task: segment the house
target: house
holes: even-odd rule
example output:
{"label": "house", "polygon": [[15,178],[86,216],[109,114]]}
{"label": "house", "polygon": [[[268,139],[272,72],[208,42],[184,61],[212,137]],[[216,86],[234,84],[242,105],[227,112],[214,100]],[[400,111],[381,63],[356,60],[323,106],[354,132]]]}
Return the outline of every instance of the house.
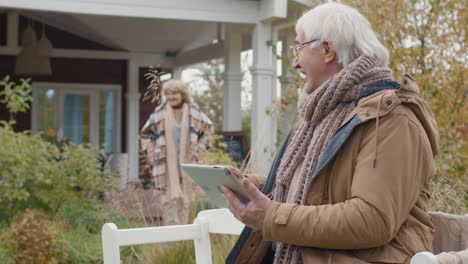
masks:
{"label": "house", "polygon": [[[45,131],[51,128],[77,143],[87,142],[104,146],[107,153],[128,153],[128,181],[138,179],[138,142],[139,130],[155,106],[142,102],[142,95],[146,87],[143,76],[150,65],[159,65],[168,73],[167,78],[179,78],[183,67],[217,58],[225,57],[224,131],[233,132],[241,130],[241,92],[240,51],[249,49],[253,50],[253,64],[251,68],[253,89],[252,106],[252,135],[251,142],[257,151],[252,153],[253,164],[257,171],[265,171],[276,148],[276,119],[266,113],[276,96],[276,59],[268,42],[282,41],[285,48],[293,42],[292,26],[304,10],[320,1],[292,0],[97,0],[90,1],[82,0],[0,0],[0,76],[9,75],[15,79],[23,76],[15,73],[15,67],[20,53],[28,44],[22,43],[33,28],[38,39],[49,40],[52,45],[51,51],[46,54],[51,66],[51,73],[47,75],[30,74],[23,77],[32,77],[33,97],[32,111],[18,116],[17,130]],[[0,119],[8,119],[5,107],[0,106]],[[287,71],[283,71],[284,78]]]}

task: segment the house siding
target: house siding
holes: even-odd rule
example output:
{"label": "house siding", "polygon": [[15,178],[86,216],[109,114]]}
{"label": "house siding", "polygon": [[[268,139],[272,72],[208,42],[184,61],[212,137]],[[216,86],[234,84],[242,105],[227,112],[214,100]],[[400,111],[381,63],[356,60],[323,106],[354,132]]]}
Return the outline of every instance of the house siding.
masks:
{"label": "house siding", "polygon": [[[51,65],[53,74],[50,76],[36,76],[32,77],[32,82],[46,82],[102,84],[114,84],[121,85],[122,89],[122,95],[121,99],[122,111],[121,130],[122,140],[121,142],[122,152],[126,152],[126,105],[125,96],[127,89],[127,61],[123,60],[109,60],[87,59],[51,58]],[[14,80],[18,81],[21,76],[14,76],[15,56],[0,56],[0,78],[9,75]],[[26,113],[21,113],[16,116],[17,122],[15,128],[18,131],[31,130],[31,110]],[[9,114],[3,104],[0,104],[0,120],[9,120]]]}

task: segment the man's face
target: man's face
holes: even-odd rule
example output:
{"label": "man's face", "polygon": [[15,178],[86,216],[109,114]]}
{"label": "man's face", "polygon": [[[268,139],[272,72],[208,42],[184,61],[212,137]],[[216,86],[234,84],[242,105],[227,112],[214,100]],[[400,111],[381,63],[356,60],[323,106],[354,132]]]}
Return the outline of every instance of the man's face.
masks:
{"label": "man's face", "polygon": [[[321,50],[321,46],[315,48],[311,48],[310,45],[314,43],[310,43],[302,46],[301,49],[297,54],[293,61],[292,66],[297,69],[301,71],[305,76],[306,86],[307,91],[310,93],[317,88],[323,83],[323,74],[325,70],[326,65],[323,54]],[[295,40],[295,44],[300,44],[309,41],[305,36],[304,31],[300,30],[296,36]]]}

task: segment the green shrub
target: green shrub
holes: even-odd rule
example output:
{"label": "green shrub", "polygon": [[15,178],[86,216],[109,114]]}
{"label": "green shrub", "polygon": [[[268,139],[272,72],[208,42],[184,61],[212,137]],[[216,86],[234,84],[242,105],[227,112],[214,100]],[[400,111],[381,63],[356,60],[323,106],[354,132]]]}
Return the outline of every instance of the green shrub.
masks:
{"label": "green shrub", "polygon": [[191,264],[195,264],[195,255],[194,246],[192,241],[180,241],[182,242],[169,243],[162,245],[158,245],[158,249],[153,253],[156,254],[152,256],[153,263],[157,262],[171,264],[177,264],[182,263]]}
{"label": "green shrub", "polygon": [[10,113],[10,121],[14,121],[14,115],[19,112],[26,112],[30,107],[30,103],[32,102],[32,98],[31,94],[32,88],[30,83],[30,79],[20,79],[20,84],[15,84],[17,83],[11,81],[9,76],[5,76],[0,82],[0,87],[4,87],[0,91],[0,103],[4,104]]}
{"label": "green shrub", "polygon": [[59,232],[67,243],[69,254],[67,261],[67,263],[75,264],[88,263],[102,263],[102,252],[101,237],[100,233],[90,233],[86,226],[78,226],[74,227],[65,223],[60,226]]}
{"label": "green shrub", "polygon": [[4,230],[3,229],[0,229],[0,263],[5,264],[15,264],[15,262],[9,249],[8,250],[8,245],[9,241],[6,239]]}
{"label": "green shrub", "polygon": [[220,165],[231,165],[235,166],[236,164],[231,158],[227,152],[226,154],[227,145],[223,140],[223,136],[219,135],[213,135],[213,143],[212,148],[208,151],[202,154],[201,162],[199,162],[203,164]]}
{"label": "green shrub", "polygon": [[[124,263],[153,263],[176,264],[182,263],[187,264],[195,264],[195,258],[194,241],[180,241],[176,242],[157,244],[144,245],[135,247],[135,249],[138,249],[139,253],[133,256],[123,257]],[[229,235],[211,234],[210,237],[211,241],[212,257],[213,263],[217,264],[224,263],[227,256],[234,244],[238,236]],[[123,247],[122,249],[129,248],[127,247]]]}
{"label": "green shrub", "polygon": [[[25,215],[31,216],[36,227],[38,221],[41,227],[45,225],[51,229],[55,235],[54,239],[60,242],[66,255],[62,261],[50,260],[50,263],[68,263],[72,264],[91,263],[102,263],[101,226],[107,222],[113,222],[120,228],[125,228],[141,226],[142,223],[136,223],[130,222],[118,214],[100,205],[92,205],[69,203],[61,207],[55,216],[46,215],[44,212],[36,209],[27,209]],[[3,226],[0,228],[2,235],[0,237],[0,263],[4,264],[25,263],[38,263],[36,262],[18,262],[15,258],[17,247],[10,246],[12,244],[16,245],[26,240],[18,237],[18,232],[13,230],[23,229],[25,226],[18,226],[18,217],[15,216],[10,226]],[[142,253],[139,247],[122,247],[120,251],[122,257],[129,259],[137,259]],[[34,244],[44,238],[36,239],[23,247],[44,251],[45,249],[34,248]],[[32,256],[30,252],[26,252],[19,256],[24,258]],[[28,228],[31,234],[36,234],[38,229]],[[45,223],[42,219],[46,219]]]}
{"label": "green shrub", "polygon": [[97,205],[91,204],[86,204],[68,203],[63,205],[57,213],[56,217],[65,221],[74,229],[82,229],[86,230],[86,232],[95,234],[96,233],[100,233],[102,224],[106,221],[108,211],[105,210]]}
{"label": "green shrub", "polygon": [[136,223],[126,218],[114,210],[102,204],[67,203],[57,212],[56,217],[61,220],[65,221],[73,228],[83,227],[90,233],[100,233],[103,224],[107,222],[112,222],[117,224],[121,228],[137,227],[141,225],[141,223]]}
{"label": "green shrub", "polygon": [[[69,263],[102,263],[101,229],[103,224],[109,222],[115,223],[121,229],[135,227],[141,227],[142,223],[127,219],[123,216],[102,204],[67,203],[60,208],[56,215],[56,221],[62,223],[60,226],[60,232],[68,243],[70,255],[69,258]],[[139,247],[122,247],[120,251],[122,257],[133,258],[140,253]]]}
{"label": "green shrub", "polygon": [[63,146],[61,151],[54,145],[43,140],[40,135],[33,135],[28,132],[14,132],[8,124],[4,124],[0,129],[0,141],[3,145],[0,149],[0,196],[0,217],[9,219],[16,213],[31,207],[40,208],[53,213],[57,212],[61,206],[69,202],[88,203],[92,201],[90,197],[95,196],[113,182],[113,178],[111,174],[101,170],[101,166],[98,157],[102,156],[100,149],[78,145]]}
{"label": "green shrub", "polygon": [[15,216],[10,226],[5,229],[2,235],[7,242],[6,245],[13,260],[18,264],[25,263],[47,264],[50,263],[66,263],[69,255],[67,244],[59,234],[56,226],[43,211],[27,209],[24,213],[19,214]]}
{"label": "green shrub", "polygon": [[0,180],[0,212],[9,219],[17,212],[25,209],[31,205],[34,207],[45,207],[44,202],[37,198],[34,194],[44,186],[47,190],[53,188],[53,175],[57,174],[56,160],[59,156],[58,150],[52,145],[45,142],[38,136],[31,135],[25,132],[19,133],[14,132],[9,126],[0,127],[0,141],[3,145],[0,149]]}

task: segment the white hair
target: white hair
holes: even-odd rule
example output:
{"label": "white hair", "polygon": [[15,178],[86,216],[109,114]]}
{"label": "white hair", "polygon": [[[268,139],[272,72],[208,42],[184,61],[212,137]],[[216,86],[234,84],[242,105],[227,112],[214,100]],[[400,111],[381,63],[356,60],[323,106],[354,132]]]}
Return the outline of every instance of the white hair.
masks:
{"label": "white hair", "polygon": [[387,64],[389,63],[389,51],[381,44],[367,19],[355,9],[346,5],[334,2],[330,2],[317,6],[303,15],[296,23],[296,34],[303,30],[305,37],[305,41],[317,39],[321,41],[311,43],[312,47],[316,47],[324,41],[330,42],[337,55],[338,62],[344,67],[361,55],[375,56]]}

